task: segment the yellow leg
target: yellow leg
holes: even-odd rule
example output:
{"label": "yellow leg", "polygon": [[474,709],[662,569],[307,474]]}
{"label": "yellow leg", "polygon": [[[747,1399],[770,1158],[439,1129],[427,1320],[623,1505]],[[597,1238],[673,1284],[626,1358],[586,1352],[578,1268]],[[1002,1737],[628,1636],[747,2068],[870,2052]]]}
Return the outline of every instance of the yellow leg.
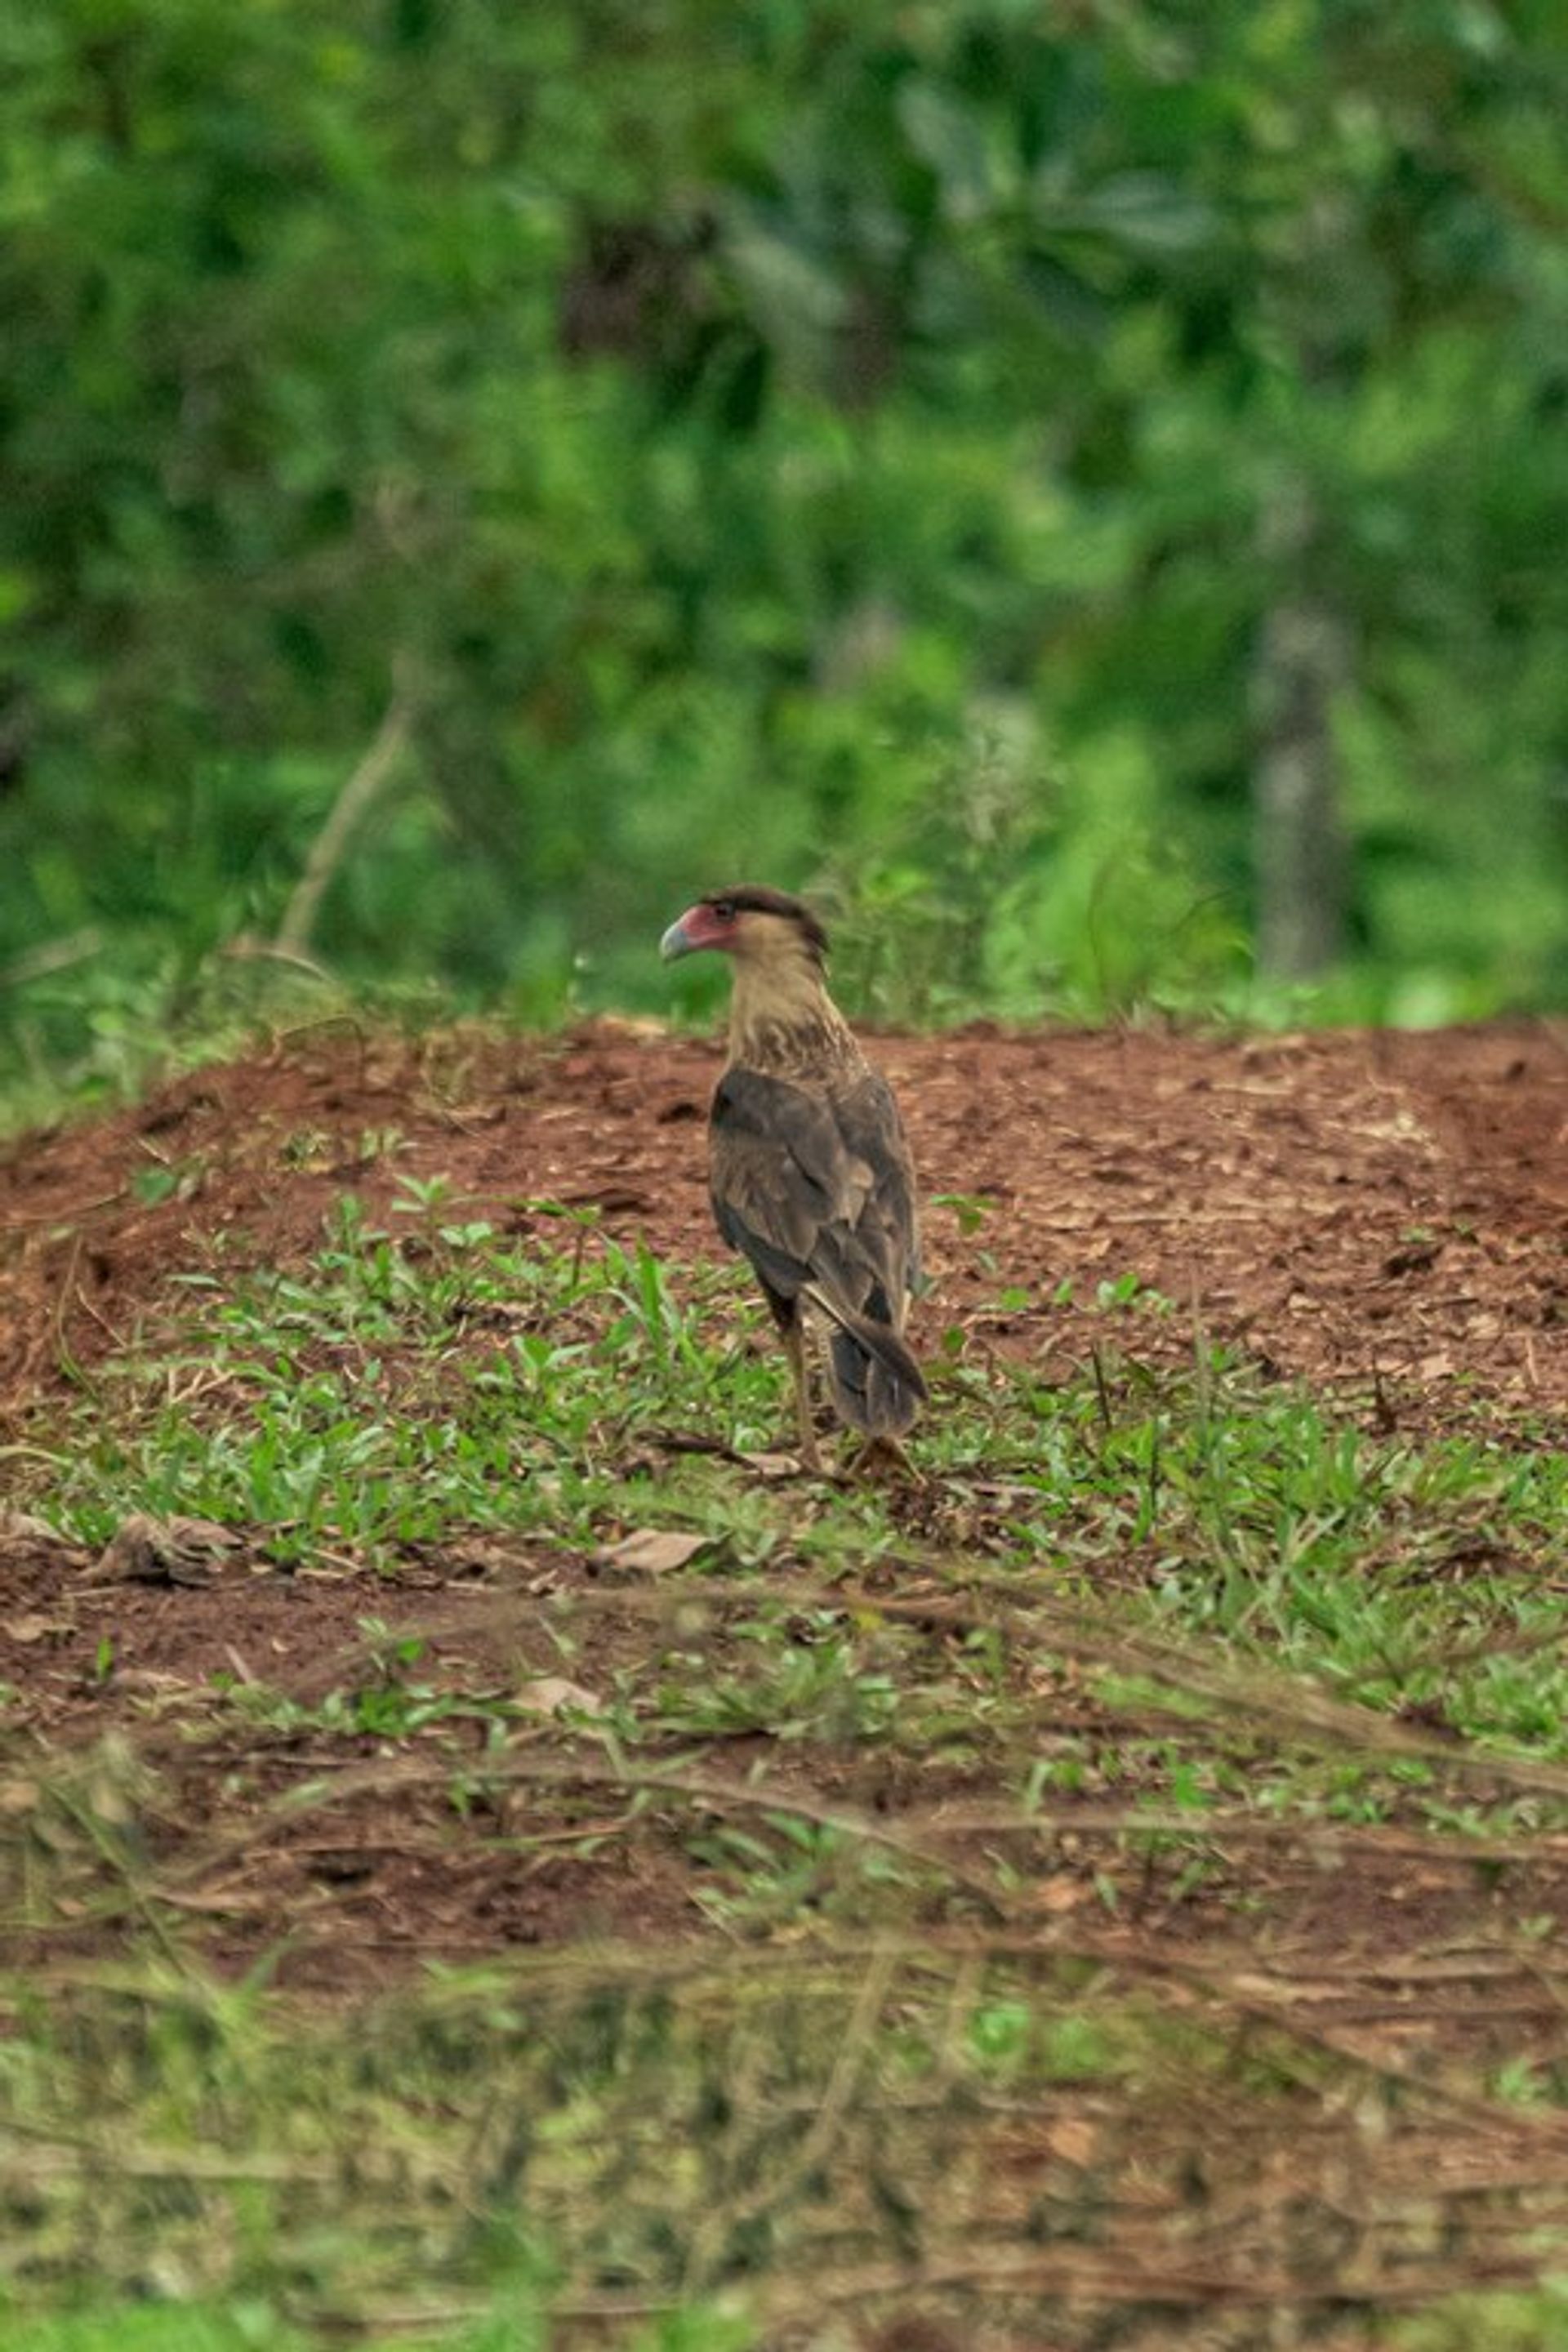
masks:
{"label": "yellow leg", "polygon": [[881,1474],[896,1475],[913,1486],[924,1487],[926,1478],[911,1461],[899,1437],[885,1433],[867,1437],[853,1459],[852,1468],[858,1476],[872,1476]]}
{"label": "yellow leg", "polygon": [[822,1466],[812,1418],[810,1389],[803,1322],[797,1310],[783,1327],[781,1333],[791,1374],[799,1436],[799,1450],[803,1465],[810,1473],[819,1474]]}

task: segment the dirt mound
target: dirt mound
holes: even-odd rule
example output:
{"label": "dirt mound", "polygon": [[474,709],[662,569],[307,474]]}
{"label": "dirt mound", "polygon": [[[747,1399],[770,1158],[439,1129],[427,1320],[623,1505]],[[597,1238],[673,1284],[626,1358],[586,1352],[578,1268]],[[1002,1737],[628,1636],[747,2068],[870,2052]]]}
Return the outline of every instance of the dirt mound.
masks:
{"label": "dirt mound", "polygon": [[[917,1312],[922,1346],[958,1326],[963,1349],[1026,1356],[1065,1382],[1101,1349],[1175,1365],[1215,1340],[1312,1388],[1379,1433],[1492,1432],[1551,1443],[1568,1429],[1563,1135],[1568,1060],[1556,1030],[1534,1024],[1419,1035],[1348,1034],[1237,1040],[1162,1031],[879,1037],[875,1049],[901,1094],[928,1195],[927,1251],[935,1289]],[[194,1268],[299,1265],[321,1246],[345,1191],[398,1228],[397,1205],[439,1199],[441,1216],[527,1232],[550,1201],[679,1260],[712,1253],[702,1128],[718,1045],[605,1022],[551,1041],[460,1029],[416,1040],[331,1029],[185,1077],[115,1118],[23,1139],[0,1160],[0,1513],[64,1394],[189,1304],[174,1277]],[[394,1590],[347,1558],[319,1575],[279,1573],[259,1528],[178,1559],[127,1552],[111,1573],[15,1515],[0,1523],[0,1682],[27,1738],[70,1749],[120,1727],[163,1777],[160,1840],[174,1869],[216,1780],[237,1790],[240,1841],[315,1761],[382,1755],[373,1723],[265,1738],[214,1696],[223,1689],[278,1690],[299,1711],[372,1680],[362,1627],[383,1614],[422,1645],[416,1679],[459,1697],[549,1670],[541,1622],[572,1622],[591,1677],[658,1655],[667,1611],[595,1585],[594,1562],[519,1535],[408,1559]],[[232,1874],[205,1839],[199,1867],[214,1905],[214,1956],[245,1960],[307,1912],[320,1924],[294,1968],[331,1977],[345,1941],[371,1974],[417,1951],[692,1925],[686,1868],[658,1846],[576,1860],[570,1835],[546,1870],[518,1875],[493,1845],[454,1854],[441,1774],[416,1799],[401,1769],[374,1769],[357,1791],[339,1782],[330,1826],[272,1822]],[[730,1601],[704,1601],[714,1666],[733,1654]],[[1072,1685],[1051,1694],[1056,1730],[1095,1709]],[[1467,1903],[1464,1873],[1441,1873],[1445,1924]],[[898,1804],[855,1767],[845,1786],[860,1801]],[[928,1765],[922,1801],[969,1793]],[[1369,1859],[1366,1916],[1381,1916],[1385,1891]],[[595,1820],[604,1801],[586,1783],[568,1804]],[[950,1639],[938,1608],[925,1632],[939,1650]],[[1296,1892],[1317,1902],[1315,1864]]]}
{"label": "dirt mound", "polygon": [[[720,1058],[713,1044],[605,1022],[545,1042],[464,1029],[416,1040],[324,1029],[182,1079],[114,1118],[22,1139],[0,1156],[0,1890],[8,1960],[54,1985],[155,1949],[349,2002],[494,1958],[605,1972],[808,1960],[816,1985],[842,1935],[851,2055],[887,1933],[948,2023],[1004,1966],[1079,2040],[1085,1985],[1231,2038],[1235,2097],[1173,2075],[1164,2111],[1068,2072],[1037,2112],[1003,2095],[963,2109],[962,2156],[944,2154],[940,2097],[909,2178],[971,2181],[985,2278],[1005,2242],[1015,2293],[1155,2308],[1227,2308],[1248,2343],[1255,2311],[1303,2307],[1313,2340],[1362,2343],[1319,2305],[1398,2305],[1474,2282],[1526,2282],[1563,2234],[1563,2126],[1554,2104],[1483,2099],[1472,2083],[1555,2081],[1563,1994],[1547,1958],[1568,1922],[1568,1771],[1466,1751],[1440,1715],[1359,1708],[1283,1674],[1237,1696],[1208,1650],[1144,1628],[1138,1561],[1104,1560],[1104,1591],[1006,1556],[1006,1515],[1039,1500],[973,1475],[973,1538],[902,1518],[879,1544],[856,1495],[789,1486],[789,1540],[691,1572],[627,1571],[614,1542],[542,1524],[405,1545],[386,1575],[353,1553],[289,1563],[261,1528],[128,1521],[100,1559],[17,1510],[118,1357],[151,1359],[191,1303],[181,1276],[304,1267],[358,1196],[366,1230],[475,1221],[560,1243],[562,1209],[679,1262],[713,1255],[701,1123]],[[1375,1432],[1561,1443],[1568,1427],[1564,1037],[1544,1022],[1425,1035],[953,1034],[875,1043],[903,1102],[927,1193],[928,1297],[912,1336],[939,1362],[1025,1357],[1064,1385],[1092,1364],[1179,1365],[1217,1342],[1246,1359],[1248,1398],[1289,1377]],[[841,2177],[861,2182],[925,2108],[883,2104],[878,2067],[855,2062],[810,2092],[805,2133],[861,2131]],[[659,1501],[671,1434],[636,1428],[612,1474]],[[1317,1794],[1279,1813],[1245,1801],[1253,1776],[1296,1752]],[[1195,1789],[1219,1758],[1233,1795],[1195,1814],[1178,1804],[1177,1740]],[[1447,1796],[1466,1833],[1443,1837],[1411,1806],[1412,1786]],[[1284,2101],[1253,2116],[1253,2066],[1277,2067]],[[971,2280],[962,2197],[952,2225],[955,2292]],[[1002,1705],[1025,1730],[988,1751],[986,1710]],[[798,1531],[817,1514],[842,1547],[813,1554]],[[1083,1761],[1022,1805],[1037,1766]],[[761,1464],[728,1462],[743,1514]],[[1041,2239],[1052,2197],[1080,2224]],[[1368,2216],[1342,2283],[1350,2206]],[[1359,1778],[1343,1810],[1331,1774],[1344,1758]],[[617,1738],[629,1691],[655,1709]],[[735,2116],[766,2114],[747,2071]],[[904,2032],[906,1989],[879,1991]]]}
{"label": "dirt mound", "polygon": [[[875,1050],[900,1091],[925,1185],[932,1294],[918,1310],[921,1345],[959,1326],[964,1349],[1030,1357],[1065,1382],[1102,1349],[1178,1364],[1202,1337],[1311,1385],[1381,1433],[1478,1430],[1560,1438],[1568,1422],[1562,1140],[1568,1066],[1558,1034],[1543,1024],[1417,1036],[1343,1034],[1237,1040],[1156,1032],[880,1037]],[[592,1561],[519,1535],[409,1557],[394,1590],[347,1558],[318,1575],[279,1572],[261,1529],[198,1532],[187,1559],[129,1549],[107,1574],[37,1523],[0,1521],[0,1681],[28,1738],[68,1750],[121,1727],[162,1779],[159,1840],[174,1870],[217,1779],[239,1795],[243,1870],[201,1842],[215,1956],[245,1960],[307,1912],[320,1917],[316,1966],[331,1975],[345,1940],[363,1970],[445,1946],[462,1952],[584,1932],[647,1934],[692,1925],[686,1866],[660,1849],[618,1845],[584,1864],[567,1833],[548,1868],[519,1876],[495,1845],[453,1850],[442,1768],[416,1797],[402,1768],[378,1763],[357,1790],[339,1780],[330,1825],[269,1821],[268,1803],[319,1763],[384,1757],[374,1723],[310,1728],[309,1709],[370,1679],[363,1621],[384,1615],[422,1645],[416,1679],[459,1697],[550,1671],[541,1622],[573,1623],[590,1679],[656,1656],[668,1633],[662,1600],[604,1589]],[[188,1076],[115,1118],[23,1139],[0,1161],[0,1461],[23,1465],[64,1393],[189,1304],[174,1277],[199,1265],[290,1267],[320,1249],[345,1191],[396,1228],[398,1200],[526,1232],[551,1201],[681,1260],[714,1251],[703,1182],[703,1122],[718,1045],[605,1022],[556,1040],[513,1039],[474,1029],[412,1040],[329,1030]],[[219,1695],[244,1687],[284,1693],[302,1726],[261,1739]],[[710,1659],[745,1655],[729,1620],[750,1589],[702,1601]],[[1052,1723],[1096,1725],[1094,1706],[1073,1685],[1052,1693]],[[900,1792],[865,1788],[859,1760],[847,1767],[846,1796],[898,1811]],[[968,1783],[925,1767],[921,1801],[963,1801]],[[904,1573],[877,1610],[926,1608]],[[1441,1917],[1468,1900],[1463,1872],[1444,1874]],[[605,1801],[586,1781],[567,1806],[594,1822]],[[956,1643],[935,1602],[922,1639]]]}
{"label": "dirt mound", "polygon": [[[921,1328],[959,1320],[993,1344],[1079,1365],[1112,1296],[1156,1290],[1178,1304],[1163,1345],[1190,1349],[1194,1328],[1391,1425],[1459,1428],[1498,1412],[1561,1433],[1567,1412],[1568,1045],[1557,1026],[1540,1022],[1419,1034],[1342,1033],[1237,1040],[1149,1029],[1011,1035],[980,1028],[933,1037],[883,1036],[875,1050],[900,1093],[927,1192],[928,1255],[937,1286]],[[114,1118],[22,1139],[0,1156],[0,1434],[16,1433],[40,1391],[126,1343],[167,1297],[168,1276],[220,1245],[227,1266],[285,1263],[318,1245],[331,1206],[348,1190],[381,1216],[399,1192],[437,1180],[452,1210],[514,1229],[542,1196],[581,1210],[676,1258],[711,1253],[700,1129],[718,1060],[714,1045],[605,1022],[549,1042],[460,1030],[416,1041],[331,1030],[297,1037],[265,1055],[191,1075]]]}

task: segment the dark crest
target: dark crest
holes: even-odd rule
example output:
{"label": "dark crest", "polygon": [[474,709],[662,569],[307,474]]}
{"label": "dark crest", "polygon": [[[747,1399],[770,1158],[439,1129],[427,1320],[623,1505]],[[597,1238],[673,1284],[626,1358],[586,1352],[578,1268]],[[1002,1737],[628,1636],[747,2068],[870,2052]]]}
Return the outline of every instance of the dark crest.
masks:
{"label": "dark crest", "polygon": [[701,903],[715,911],[728,908],[738,913],[752,911],[769,913],[795,924],[819,961],[826,958],[828,947],[827,934],[819,919],[804,901],[765,886],[740,885],[706,894]]}

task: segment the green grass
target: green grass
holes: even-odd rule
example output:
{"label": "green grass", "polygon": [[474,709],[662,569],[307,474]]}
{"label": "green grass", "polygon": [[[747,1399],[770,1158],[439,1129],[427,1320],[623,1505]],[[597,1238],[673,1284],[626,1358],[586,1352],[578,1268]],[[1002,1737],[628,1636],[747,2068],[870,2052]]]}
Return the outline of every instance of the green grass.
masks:
{"label": "green grass", "polygon": [[[580,1219],[560,1213],[576,1243],[557,1254],[499,1246],[488,1224],[437,1224],[407,1241],[365,1228],[357,1202],[347,1200],[335,1241],[304,1275],[227,1280],[219,1269],[194,1269],[182,1279],[192,1299],[192,1318],[102,1376],[78,1417],[87,1442],[50,1486],[50,1506],[87,1540],[101,1540],[128,1509],[187,1512],[276,1529],[282,1556],[305,1559],[326,1545],[380,1552],[464,1526],[550,1528],[574,1538],[614,1484],[616,1457],[648,1413],[673,1411],[717,1390],[728,1369],[697,1345],[691,1314],[672,1298],[664,1267],[647,1252],[595,1239]],[[162,1386],[164,1403],[149,1407],[152,1386]]]}
{"label": "green grass", "polygon": [[[125,1743],[40,1757],[16,1693],[0,1700],[0,1799],[26,1832],[0,1864],[5,1918],[46,1954],[0,1990],[0,2318],[26,2352],[288,2352],[340,2337],[514,2352],[594,2339],[643,2351],[737,2352],[831,2286],[850,2314],[914,2273],[970,2292],[985,2265],[1067,2261],[1080,2297],[1140,2305],[1140,2263],[1219,2260],[1269,2147],[1301,2146],[1303,2210],[1329,2212],[1336,2175],[1311,2136],[1339,2115],[1366,2168],[1368,2230],[1446,2245],[1426,2312],[1384,2314],[1385,2340],[1415,2352],[1458,2341],[1467,2231],[1433,2180],[1421,2084],[1318,2027],[1286,1983],[1246,2004],[1192,1957],[1187,1917],[1269,1937],[1268,1853],[1405,1852],[1479,1887],[1568,1823],[1568,1598],[1560,1577],[1568,1462],[1526,1444],[1372,1438],[1196,1338],[1184,1362],[1139,1353],[1169,1304],[1112,1280],[1090,1364],[1066,1384],[945,1335],[911,1487],[807,1483],[773,1475],[787,1400],[778,1358],[731,1272],[674,1266],[539,1203],[524,1241],[462,1219],[440,1186],[409,1186],[383,1229],[350,1200],[312,1262],[271,1273],[229,1266],[216,1244],[183,1277],[182,1305],[29,1433],[27,1504],[93,1546],[132,1512],[222,1520],[286,1571],[363,1578],[358,1640],[310,1695],[227,1672],[148,1717],[227,1759],[307,1757],[307,1777],[253,1801],[256,1842],[306,1807],[326,1837],[382,1771],[401,1773],[412,1838],[496,1845],[525,1871],[564,1844],[586,1865],[634,1843],[689,1885],[694,1946],[605,1942],[443,1969],[344,2007],[278,1993],[270,1962],[221,1982],[190,1956],[201,1885],[151,1868],[165,1771]],[[628,1529],[700,1538],[673,1566],[525,1612],[508,1670],[455,1685],[419,1632],[409,1563],[485,1536],[574,1560],[608,1554]],[[1447,2087],[1511,2128],[1568,2104],[1560,2067],[1524,2028],[1454,2056]],[[1558,2346],[1562,2310],[1544,2286],[1496,2305],[1500,2344]],[[50,1963],[50,1939],[86,1917],[122,1937],[116,1965]],[[1522,1899],[1497,1951],[1512,1967],[1549,1966],[1546,1922]],[[577,1693],[547,1722],[534,1693],[547,1676]]]}
{"label": "green grass", "polygon": [[[45,2318],[9,2318],[0,2301],[8,2352],[310,2352],[311,2338],[289,2323],[265,2300],[239,2300],[225,2304],[174,2305],[117,2301]],[[354,2335],[363,2352],[546,2352],[548,2323],[540,2296],[514,2294],[499,2298],[488,2313],[430,2334],[417,2324],[391,2336]],[[640,2352],[747,2352],[756,2339],[752,2326],[730,2315],[693,2307],[670,2323],[638,2332]]]}
{"label": "green grass", "polygon": [[11,2319],[7,2324],[7,2340],[16,2352],[302,2352],[304,2339],[263,2305],[243,2305],[226,2309],[186,2305],[174,2308],[118,2302],[99,2307],[41,2319]]}
{"label": "green grass", "polygon": [[[788,1411],[780,1368],[741,1279],[727,1268],[676,1269],[561,1211],[559,1244],[508,1243],[411,1187],[406,1227],[377,1230],[345,1199],[331,1243],[300,1272],[227,1275],[219,1255],[181,1278],[191,1311],[96,1373],[72,1415],[37,1433],[29,1500],[81,1541],[100,1545],[128,1513],[188,1514],[257,1530],[279,1565],[365,1562],[394,1576],[405,1548],[489,1529],[591,1548],[621,1524],[685,1529],[705,1539],[693,1576],[819,1579],[826,1593],[872,1563],[936,1568],[955,1552],[1002,1616],[1031,1593],[1099,1602],[1110,1588],[1135,1623],[1240,1662],[1266,1662],[1364,1707],[1434,1711],[1464,1738],[1543,1759],[1568,1754],[1568,1595],[1558,1573],[1568,1508],[1568,1455],[1482,1442],[1373,1440],[1201,1342],[1185,1370],[1152,1371],[1120,1343],[1074,1385],[1047,1386],[1028,1365],[968,1357],[955,1329],[934,1371],[936,1404],[916,1444],[931,1505],[923,1515],[875,1486],[804,1494],[732,1460],[780,1444]],[[758,1668],[687,1692],[688,1729],[709,1733],[833,1712],[836,1687],[853,1684],[857,1736],[897,1738],[906,1696],[878,1675],[842,1613],[826,1605],[804,1647],[763,1611],[747,1634]]]}
{"label": "green grass", "polygon": [[[1051,1969],[991,1972],[868,1947],[810,1965],[610,1955],[594,1970],[581,1956],[433,1979],[420,1992],[316,2020],[270,2003],[259,1988],[66,1996],[16,2012],[26,2038],[6,2072],[12,2128],[72,2152],[55,2165],[46,2214],[11,2268],[33,2294],[89,2263],[126,2293],[210,2294],[220,2279],[255,2312],[311,2309],[320,2326],[378,2307],[477,2319],[503,2296],[520,2312],[552,2294],[584,2307],[686,2294],[695,2308],[731,2282],[820,2242],[832,2216],[823,2177],[825,2100],[863,2170],[839,2220],[867,2227],[916,2137],[936,2129],[957,2141],[979,2105],[1049,2088],[1068,2103],[1095,2084],[1138,2082],[1156,2113],[1169,2097],[1169,2072],[1221,2074],[1223,2042]],[[531,2223],[522,2234],[517,2210],[524,2189]]]}

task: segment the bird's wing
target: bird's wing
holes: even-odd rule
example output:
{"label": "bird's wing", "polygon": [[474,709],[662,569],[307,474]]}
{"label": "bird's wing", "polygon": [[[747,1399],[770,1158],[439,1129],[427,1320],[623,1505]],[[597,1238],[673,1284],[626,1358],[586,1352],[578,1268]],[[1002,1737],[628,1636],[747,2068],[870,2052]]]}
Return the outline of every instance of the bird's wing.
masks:
{"label": "bird's wing", "polygon": [[876,1237],[876,1250],[886,1273],[889,1305],[872,1309],[901,1321],[904,1296],[920,1289],[921,1274],[915,1176],[912,1158],[891,1088],[879,1071],[869,1070],[835,1098],[836,1121],[848,1149],[873,1171],[873,1191],[860,1221],[862,1234]]}
{"label": "bird's wing", "polygon": [[869,1073],[841,1092],[824,1094],[742,1068],[731,1068],[718,1085],[712,1108],[710,1180],[716,1219],[727,1241],[749,1258],[769,1288],[792,1297],[807,1279],[821,1283],[850,1307],[892,1320],[900,1314],[912,1239],[912,1190],[907,1153],[886,1083]]}

